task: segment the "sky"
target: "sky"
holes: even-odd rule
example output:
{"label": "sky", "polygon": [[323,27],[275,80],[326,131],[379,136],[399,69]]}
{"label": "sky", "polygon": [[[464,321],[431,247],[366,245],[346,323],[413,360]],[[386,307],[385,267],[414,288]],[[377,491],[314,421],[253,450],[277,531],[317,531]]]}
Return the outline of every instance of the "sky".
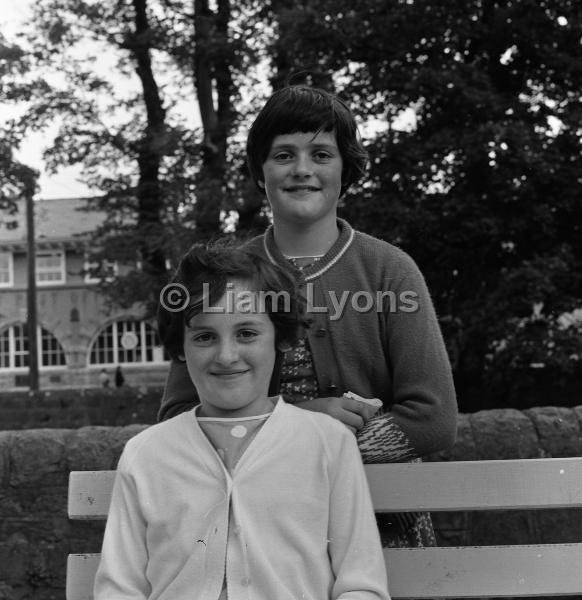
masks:
{"label": "sky", "polygon": [[[76,168],[68,168],[59,170],[56,174],[48,174],[44,169],[42,158],[42,151],[50,141],[47,134],[30,134],[22,147],[16,154],[16,158],[21,162],[40,171],[39,185],[40,189],[37,198],[43,199],[77,197],[94,195],[96,193],[78,181],[80,169]],[[19,25],[26,21],[33,0],[0,0],[0,30],[10,41],[14,41],[14,36],[19,30]],[[0,120],[10,117],[16,112],[9,107],[0,105]]]}
{"label": "sky", "polygon": [[[61,168],[56,174],[50,174],[45,170],[42,157],[43,150],[50,144],[51,140],[57,129],[56,125],[51,130],[30,134],[16,153],[16,158],[21,162],[40,171],[38,199],[65,198],[75,197],[92,196],[98,193],[82,184],[80,180],[80,167],[73,167]],[[0,32],[10,41],[16,42],[16,36],[22,25],[28,19],[33,0],[0,0]],[[404,111],[392,126],[396,128],[409,128],[414,121],[414,111]],[[196,107],[189,103],[183,106],[179,104],[181,113],[186,116],[187,120],[197,124],[200,120]],[[18,108],[4,104],[0,103],[0,123],[5,119],[18,115]],[[362,133],[366,136],[368,131],[377,131],[386,124],[374,121],[362,124]],[[130,89],[132,85],[126,81],[115,81],[116,89],[121,90],[125,88]],[[111,69],[107,69],[107,57],[102,57],[100,61],[100,68],[110,73]]]}

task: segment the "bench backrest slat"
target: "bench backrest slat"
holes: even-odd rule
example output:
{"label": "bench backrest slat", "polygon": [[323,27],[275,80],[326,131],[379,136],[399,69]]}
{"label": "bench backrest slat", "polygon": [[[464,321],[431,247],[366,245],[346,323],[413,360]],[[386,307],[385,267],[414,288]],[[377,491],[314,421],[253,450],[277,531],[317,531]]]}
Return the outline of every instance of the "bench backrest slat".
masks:
{"label": "bench backrest slat", "polygon": [[365,465],[375,510],[379,512],[398,512],[426,510],[441,511],[582,507],[582,460],[578,458],[563,458],[559,459],[545,459],[439,462]]}
{"label": "bench backrest slat", "polygon": [[[575,458],[494,461],[466,461],[451,463],[408,463],[365,465],[375,509],[380,512],[480,510],[534,508],[582,507],[582,460]],[[71,519],[106,519],[115,471],[82,471],[70,473],[68,513]]]}
{"label": "bench backrest slat", "polygon": [[[366,465],[366,471],[375,508],[379,512],[414,511],[442,511],[582,507],[582,458],[520,460]],[[560,544],[453,548],[449,547],[427,548],[385,549],[392,598],[445,598],[551,596],[582,594],[582,543],[576,544]],[[115,475],[114,471],[93,472],[72,472],[70,476],[68,510],[71,519],[106,519]],[[92,600],[92,584],[100,555],[69,555],[67,570],[67,600]]]}

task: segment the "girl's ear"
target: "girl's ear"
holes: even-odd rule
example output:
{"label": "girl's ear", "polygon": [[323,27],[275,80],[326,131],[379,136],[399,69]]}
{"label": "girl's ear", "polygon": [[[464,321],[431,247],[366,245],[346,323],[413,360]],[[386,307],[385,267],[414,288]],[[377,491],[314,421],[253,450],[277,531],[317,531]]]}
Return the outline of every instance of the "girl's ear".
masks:
{"label": "girl's ear", "polygon": [[264,181],[259,180],[257,183],[260,188],[265,189],[265,185]]}
{"label": "girl's ear", "polygon": [[185,355],[183,353],[179,353],[177,356],[178,360],[181,362],[186,362]]}

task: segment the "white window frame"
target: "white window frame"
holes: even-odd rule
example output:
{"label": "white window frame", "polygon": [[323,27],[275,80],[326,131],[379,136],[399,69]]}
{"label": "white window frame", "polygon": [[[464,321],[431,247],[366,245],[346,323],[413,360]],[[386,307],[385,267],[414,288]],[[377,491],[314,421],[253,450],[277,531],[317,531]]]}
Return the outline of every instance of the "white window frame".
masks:
{"label": "white window frame", "polygon": [[[50,331],[39,325],[37,328],[37,347],[38,365],[40,371],[62,370],[67,368],[66,354],[58,339]],[[9,362],[8,366],[4,366],[0,365],[0,372],[27,372],[30,366],[16,366],[16,333],[15,328],[24,324],[22,323],[17,323],[1,330],[0,335],[4,335],[8,330],[8,352]],[[56,340],[58,346],[57,351],[62,350],[65,359],[65,363],[61,365],[47,365],[43,364],[45,356],[42,346],[42,334],[43,330],[50,335],[52,339]],[[50,349],[47,355],[55,356],[55,350]],[[28,353],[20,350],[18,356],[24,356]]]}
{"label": "white window frame", "polygon": [[[4,281],[0,280],[0,288],[9,288],[14,286],[14,262],[13,253],[8,251],[0,251],[0,257],[8,257],[8,270],[7,268],[8,276],[8,281]],[[4,270],[1,271],[4,272]]]}
{"label": "white window frame", "polygon": [[8,365],[4,366],[0,362],[0,372],[10,370],[14,370],[15,356],[15,345],[14,326],[12,326],[3,329],[0,333],[0,337],[4,337],[7,332],[8,336]]}
{"label": "white window frame", "polygon": [[[62,345],[54,334],[46,328],[39,326],[37,329],[37,337],[38,359],[39,369],[44,370],[49,370],[62,369],[67,367],[66,357],[66,353]],[[62,350],[64,360],[64,364],[42,364],[45,363],[52,363],[60,354]],[[50,341],[50,347],[45,350],[43,347],[43,332],[47,334],[46,337],[47,341]],[[55,341],[56,343],[56,348],[52,347]]]}
{"label": "white window frame", "polygon": [[[92,368],[113,367],[118,365],[127,366],[160,365],[168,364],[168,360],[164,359],[163,346],[149,345],[151,350],[152,360],[147,360],[147,347],[155,330],[149,322],[129,319],[121,319],[111,322],[101,328],[91,343],[87,357],[88,367]],[[106,347],[100,350],[105,353],[112,353],[113,357],[113,362],[91,362],[91,357],[94,351],[95,345],[99,339],[111,326],[112,332],[111,347]],[[122,348],[119,341],[125,332],[133,331],[136,329],[135,333],[138,337],[139,341],[138,345],[139,349],[135,351],[140,359],[133,361],[127,359],[127,355],[134,351]],[[138,327],[128,326],[129,323],[135,323]],[[124,352],[126,356],[123,359]]]}
{"label": "white window frame", "polygon": [[99,268],[101,263],[101,268],[111,272],[110,276],[105,277],[104,281],[111,282],[118,274],[118,262],[106,260],[100,261],[91,261],[85,260],[83,269],[84,273],[84,284],[99,284],[103,280],[99,277],[96,277],[91,274],[91,271]]}
{"label": "white window frame", "polygon": [[[38,250],[36,253],[36,282],[37,286],[49,286],[58,285],[66,283],[66,260],[65,251],[61,249],[62,250]],[[45,255],[60,256],[60,267],[43,268],[39,268],[39,257]],[[53,273],[57,273],[57,268],[58,270],[59,279],[45,280],[41,280],[39,276],[42,274]]]}

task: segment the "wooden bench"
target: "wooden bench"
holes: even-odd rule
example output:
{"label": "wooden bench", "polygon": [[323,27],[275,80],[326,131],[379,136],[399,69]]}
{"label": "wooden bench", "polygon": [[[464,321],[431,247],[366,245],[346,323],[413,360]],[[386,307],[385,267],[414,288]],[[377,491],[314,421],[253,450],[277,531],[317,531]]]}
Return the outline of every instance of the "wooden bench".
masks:
{"label": "wooden bench", "polygon": [[[462,462],[444,462],[367,465],[366,469],[376,512],[434,511],[467,511],[478,510],[582,507],[582,457],[576,458]],[[582,594],[582,543],[468,547],[447,547],[403,549],[384,549],[392,598],[455,598],[515,596],[553,596]],[[75,472],[70,473],[68,509],[70,519],[106,519],[115,471]],[[73,554],[68,556],[66,594],[67,600],[92,600],[92,585],[99,558],[99,554]]]}

